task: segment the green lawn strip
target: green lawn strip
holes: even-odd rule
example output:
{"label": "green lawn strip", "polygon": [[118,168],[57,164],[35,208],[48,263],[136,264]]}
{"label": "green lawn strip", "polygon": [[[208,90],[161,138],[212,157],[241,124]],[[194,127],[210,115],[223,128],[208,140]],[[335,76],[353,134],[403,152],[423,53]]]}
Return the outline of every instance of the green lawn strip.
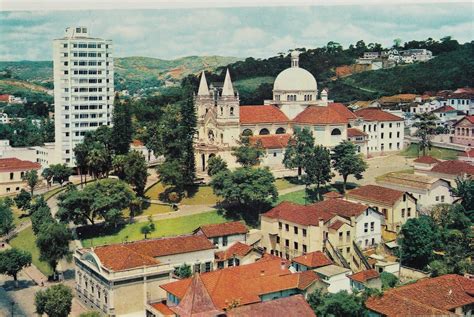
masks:
{"label": "green lawn strip", "polygon": [[64,190],[65,190],[66,187],[58,187],[43,194],[44,199],[47,200],[48,200],[55,195]]}
{"label": "green lawn strip", "polygon": [[[188,187],[185,192],[186,196],[181,200],[180,204],[185,205],[212,205],[217,204],[218,198],[213,192],[211,186],[199,186],[195,185],[197,186]],[[153,200],[160,199],[160,194],[164,192],[166,187],[158,182],[146,189],[145,196]]]}
{"label": "green lawn strip", "polygon": [[[438,159],[447,160],[452,160],[457,159],[457,157],[460,152],[460,151],[455,150],[436,147],[432,147],[431,150],[426,150],[426,155],[428,155]],[[421,150],[418,154],[418,144],[411,144],[410,146],[401,152],[399,153],[402,155],[411,158],[415,158],[419,156],[423,156]]]}
{"label": "green lawn strip", "polygon": [[39,260],[40,253],[38,249],[35,244],[36,238],[31,227],[28,227],[17,234],[17,236],[10,240],[9,244],[13,247],[30,252],[32,256],[32,262],[44,275],[48,276],[53,273],[51,268],[48,263]]}
{"label": "green lawn strip", "polygon": [[283,201],[287,201],[299,204],[306,204],[304,203],[308,201],[305,201],[306,193],[304,188],[303,190],[301,190],[285,194],[278,197],[278,199],[277,204],[278,204]]}
{"label": "green lawn strip", "polygon": [[[154,221],[156,231],[147,236],[153,238],[186,234],[190,233],[195,229],[201,225],[226,222],[229,221],[215,211],[193,215]],[[140,229],[145,223],[143,222],[136,222],[138,223],[129,224],[115,234],[94,237],[93,239],[86,239],[82,240],[83,247],[89,247],[93,244],[94,246],[114,243],[119,243],[125,241],[132,241],[141,240],[145,237],[141,234]]]}
{"label": "green lawn strip", "polygon": [[15,206],[12,206],[11,208],[13,213],[14,225],[17,226],[23,223],[29,222],[30,218],[27,214],[28,213],[20,209]]}

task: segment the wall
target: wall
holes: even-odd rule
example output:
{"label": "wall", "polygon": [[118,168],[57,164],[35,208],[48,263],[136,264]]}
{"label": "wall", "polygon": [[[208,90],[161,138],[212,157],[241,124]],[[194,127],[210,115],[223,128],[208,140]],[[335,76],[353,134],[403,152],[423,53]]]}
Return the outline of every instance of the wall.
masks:
{"label": "wall", "polygon": [[[379,244],[381,241],[381,228],[383,220],[383,216],[376,212],[371,209],[365,212],[356,218],[355,233],[355,241],[362,250],[373,245],[372,241],[374,241],[374,244]],[[373,231],[371,229],[371,223],[374,222]],[[367,232],[365,232],[365,224],[367,224]],[[366,239],[368,243],[366,245]]]}

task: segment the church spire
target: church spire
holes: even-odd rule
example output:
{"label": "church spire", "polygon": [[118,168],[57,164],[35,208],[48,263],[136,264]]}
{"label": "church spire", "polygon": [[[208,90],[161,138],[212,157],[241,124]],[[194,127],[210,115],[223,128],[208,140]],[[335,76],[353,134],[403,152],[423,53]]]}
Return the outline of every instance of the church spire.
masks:
{"label": "church spire", "polygon": [[229,69],[227,69],[225,78],[222,91],[222,96],[230,96],[234,97],[234,91],[232,83],[230,76]]}
{"label": "church spire", "polygon": [[198,92],[198,96],[208,96],[210,95],[207,82],[204,71],[202,71],[202,73],[199,88]]}

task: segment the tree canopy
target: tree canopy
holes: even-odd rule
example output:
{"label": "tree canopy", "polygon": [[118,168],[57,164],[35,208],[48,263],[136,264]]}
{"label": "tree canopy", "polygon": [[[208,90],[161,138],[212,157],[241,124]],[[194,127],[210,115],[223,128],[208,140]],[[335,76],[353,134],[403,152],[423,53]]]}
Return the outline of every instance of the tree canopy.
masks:
{"label": "tree canopy", "polygon": [[17,282],[17,276],[20,271],[25,267],[30,265],[32,260],[31,254],[29,252],[15,248],[11,248],[4,251],[0,252],[0,274],[5,274],[13,277],[14,281]]}
{"label": "tree canopy", "polygon": [[14,222],[13,213],[11,207],[7,205],[3,199],[0,203],[0,236],[5,235],[11,232],[14,228]]}
{"label": "tree canopy", "polygon": [[35,302],[36,312],[39,314],[46,314],[50,317],[64,317],[69,315],[71,311],[72,307],[72,303],[73,295],[72,290],[68,287],[62,284],[58,284],[50,287],[45,290],[38,291],[35,295]]}
{"label": "tree canopy", "polygon": [[59,261],[64,258],[70,256],[69,243],[73,237],[67,227],[63,224],[55,222],[47,223],[42,226],[36,237],[36,244],[40,252],[40,260],[44,261],[50,264],[51,268],[55,271]]}
{"label": "tree canopy", "polygon": [[334,148],[332,156],[333,164],[334,169],[343,177],[343,191],[347,190],[346,189],[347,179],[349,175],[353,175],[357,179],[362,179],[363,177],[362,173],[366,170],[367,164],[364,160],[361,154],[357,153],[356,147],[351,141],[344,140],[338,145]]}

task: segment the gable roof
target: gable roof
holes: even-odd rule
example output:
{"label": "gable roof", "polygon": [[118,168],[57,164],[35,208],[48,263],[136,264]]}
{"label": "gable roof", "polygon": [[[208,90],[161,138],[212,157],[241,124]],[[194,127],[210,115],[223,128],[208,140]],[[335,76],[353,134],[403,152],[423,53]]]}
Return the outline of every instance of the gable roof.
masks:
{"label": "gable roof", "polygon": [[349,120],[357,119],[357,117],[354,113],[353,111],[352,111],[342,103],[329,103],[328,106],[329,107],[337,111],[338,113],[344,117]]}
{"label": "gable roof", "polygon": [[37,170],[41,168],[41,164],[38,163],[25,160],[21,160],[17,158],[0,158],[0,172],[13,172],[18,171]]}
{"label": "gable roof", "polygon": [[348,191],[346,195],[348,197],[358,198],[367,201],[373,201],[387,204],[392,205],[397,201],[403,196],[404,192],[375,185],[365,185],[352,190]]}
{"label": "gable roof", "polygon": [[348,276],[351,279],[355,281],[360,283],[364,283],[372,279],[379,278],[380,276],[380,274],[376,271],[373,269],[368,269],[370,270],[366,270],[358,272]]}
{"label": "gable roof", "polygon": [[246,244],[239,242],[237,242],[225,250],[224,251],[220,251],[215,253],[215,258],[217,262],[225,261],[233,257],[234,255],[239,257],[243,257],[249,253],[253,248],[250,246]]}
{"label": "gable roof", "polygon": [[296,257],[291,260],[296,263],[301,264],[309,268],[315,268],[333,264],[333,261],[324,253],[320,251],[315,251]]}
{"label": "gable roof", "polygon": [[[406,316],[408,311],[413,316],[415,312],[419,314],[449,315],[451,310],[455,308],[474,304],[474,280],[455,274],[448,274],[442,276],[420,280],[414,283],[399,287],[386,291],[381,298],[371,297],[366,302],[366,306],[373,311],[379,312],[389,317],[394,316]],[[395,301],[399,304],[394,306]]]}
{"label": "gable roof", "polygon": [[347,136],[350,137],[365,136],[369,135],[368,134],[356,128],[348,128],[347,131]]}
{"label": "gable roof", "polygon": [[104,267],[113,271],[120,271],[139,267],[155,265],[161,263],[155,258],[161,256],[179,254],[204,250],[214,249],[215,247],[207,238],[202,235],[190,235],[186,236],[181,236],[157,239],[144,240],[140,241],[100,246],[93,249],[84,249],[87,251],[95,253]]}
{"label": "gable roof", "polygon": [[269,123],[286,123],[290,121],[286,115],[277,107],[273,105],[253,105],[249,106],[240,106],[240,123],[243,124]]}
{"label": "gable roof", "polygon": [[237,307],[228,311],[226,316],[233,317],[252,317],[256,316],[263,317],[288,316],[309,317],[316,317],[315,313],[306,301],[303,295],[299,294],[291,296],[253,304]]}
{"label": "gable roof", "polygon": [[315,106],[313,105],[309,106],[295,117],[292,122],[296,123],[305,124],[348,124],[348,115],[345,113],[341,113],[338,111],[339,107],[335,107],[330,104],[327,106]]}
{"label": "gable roof", "polygon": [[455,126],[461,122],[465,120],[469,121],[470,123],[474,124],[474,115],[468,115],[470,116],[466,116],[460,119],[452,125]]}
{"label": "gable roof", "polygon": [[211,238],[225,236],[243,234],[247,234],[248,230],[244,223],[238,221],[230,222],[215,224],[204,225],[199,227],[196,231],[201,230],[207,238]]}
{"label": "gable roof", "polygon": [[474,175],[474,166],[466,162],[457,160],[447,160],[449,161],[444,161],[437,164],[430,170],[433,172],[453,175]]}
{"label": "gable roof", "polygon": [[382,110],[377,108],[366,108],[358,110],[355,113],[358,117],[362,117],[364,120],[369,121],[403,121],[404,119],[393,114]]}
{"label": "gable roof", "polygon": [[260,142],[262,147],[266,149],[277,149],[286,148],[291,137],[291,135],[289,134],[276,134],[274,135],[265,135],[251,136],[249,139],[251,144],[257,144],[257,142]]}
{"label": "gable roof", "polygon": [[[269,259],[265,261],[260,261],[250,264],[232,267],[206,273],[200,275],[204,286],[209,294],[212,301],[218,309],[225,309],[231,303],[235,302],[241,305],[256,303],[261,301],[261,295],[292,289],[304,290],[319,278],[315,273],[311,271],[295,273],[291,273],[286,264],[280,259]],[[184,297],[191,283],[191,279],[189,278],[166,284],[159,286],[167,292],[174,295],[180,299]]]}
{"label": "gable roof", "polygon": [[430,164],[435,164],[440,162],[441,161],[437,159],[430,156],[422,156],[414,160],[415,163]]}
{"label": "gable roof", "polygon": [[336,230],[336,231],[340,229],[345,223],[339,220],[337,220],[328,227],[330,229]]}
{"label": "gable roof", "polygon": [[376,182],[383,184],[383,183],[394,184],[404,186],[409,188],[424,189],[431,189],[432,185],[439,181],[445,182],[449,185],[450,184],[447,180],[417,174],[401,173],[389,173],[377,179]]}
{"label": "gable roof", "polygon": [[442,113],[456,111],[456,109],[451,106],[447,105],[445,105],[443,106],[438,108],[432,111],[434,113]]}

